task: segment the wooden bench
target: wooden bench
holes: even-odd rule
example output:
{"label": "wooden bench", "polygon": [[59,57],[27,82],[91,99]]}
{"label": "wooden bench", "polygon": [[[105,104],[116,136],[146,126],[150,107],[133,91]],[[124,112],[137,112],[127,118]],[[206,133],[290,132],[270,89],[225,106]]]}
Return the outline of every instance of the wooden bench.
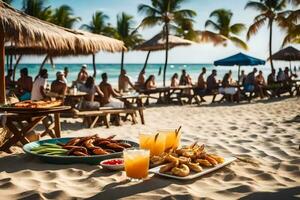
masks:
{"label": "wooden bench", "polygon": [[[78,118],[83,118],[87,120],[89,128],[93,128],[96,124],[100,117],[102,117],[104,121],[105,126],[108,128],[110,127],[109,121],[109,117],[111,114],[115,115],[126,114],[125,119],[126,119],[128,115],[130,115],[134,124],[137,124],[136,113],[138,111],[140,115],[142,124],[146,124],[145,123],[143,112],[143,108],[136,107],[132,108],[116,108],[106,107],[102,107],[98,110],[94,110],[88,111],[90,110],[84,111],[80,111],[76,109],[73,109],[73,117]],[[90,118],[93,117],[93,119]]]}

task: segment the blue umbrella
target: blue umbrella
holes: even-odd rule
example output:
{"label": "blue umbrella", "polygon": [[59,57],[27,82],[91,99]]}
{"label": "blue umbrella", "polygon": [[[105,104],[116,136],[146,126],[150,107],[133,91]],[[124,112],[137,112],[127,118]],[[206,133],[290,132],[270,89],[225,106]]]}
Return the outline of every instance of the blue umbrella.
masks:
{"label": "blue umbrella", "polygon": [[264,65],[266,61],[259,59],[243,54],[244,53],[239,53],[238,54],[219,60],[215,61],[214,64],[216,66],[232,66],[237,65],[238,67],[238,77],[240,74],[240,66],[249,66],[260,65]]}

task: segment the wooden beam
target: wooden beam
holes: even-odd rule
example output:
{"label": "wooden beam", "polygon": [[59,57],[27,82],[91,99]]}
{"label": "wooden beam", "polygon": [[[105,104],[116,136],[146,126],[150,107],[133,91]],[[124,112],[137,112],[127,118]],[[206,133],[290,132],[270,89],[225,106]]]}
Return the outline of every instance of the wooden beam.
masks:
{"label": "wooden beam", "polygon": [[6,97],[5,80],[5,55],[4,38],[4,34],[1,29],[0,32],[0,104],[5,104],[6,102]]}

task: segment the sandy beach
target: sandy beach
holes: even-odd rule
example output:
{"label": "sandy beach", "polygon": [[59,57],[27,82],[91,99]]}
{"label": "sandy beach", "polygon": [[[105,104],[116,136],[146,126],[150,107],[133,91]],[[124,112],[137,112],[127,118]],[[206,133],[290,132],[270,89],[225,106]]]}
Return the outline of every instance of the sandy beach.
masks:
{"label": "sandy beach", "polygon": [[119,198],[132,199],[256,199],[300,199],[300,158],[299,154],[300,134],[300,122],[293,118],[299,114],[300,106],[300,98],[290,98],[286,99],[257,101],[249,104],[217,104],[197,106],[183,106],[151,107],[145,110],[146,126],[139,124],[132,126],[129,121],[119,127],[114,126],[108,129],[101,127],[90,129],[82,129],[80,120],[70,119],[62,119],[62,127],[64,136],[80,136],[94,134],[105,136],[115,134],[119,137],[137,141],[139,132],[144,131],[151,131],[161,128],[183,126],[182,144],[190,144],[196,141],[206,144],[208,150],[225,156],[235,156],[240,158],[232,164],[206,176],[189,181],[181,181],[150,175],[149,179],[141,183],[127,183],[124,171],[118,172],[109,172],[101,170],[98,166],[93,166],[80,164],[68,165],[60,165],[48,164],[27,156],[18,147],[14,147],[15,154],[1,153],[0,163],[0,189],[1,199],[115,199]]}

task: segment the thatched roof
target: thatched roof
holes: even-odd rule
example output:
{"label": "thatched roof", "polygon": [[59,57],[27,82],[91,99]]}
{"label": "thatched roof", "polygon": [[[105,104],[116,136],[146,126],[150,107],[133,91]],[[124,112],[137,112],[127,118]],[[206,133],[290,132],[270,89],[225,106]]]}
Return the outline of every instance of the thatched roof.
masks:
{"label": "thatched roof", "polygon": [[291,46],[290,46],[286,48],[285,48],[281,50],[280,50],[272,55],[272,59],[275,60],[292,61],[299,61],[300,59],[300,51],[297,49]]}
{"label": "thatched roof", "polygon": [[77,31],[65,28],[49,23],[28,15],[20,11],[15,9],[1,1],[0,2],[0,30],[4,32],[5,41],[9,41],[14,43],[14,45],[22,47],[43,48],[50,51],[55,51],[58,53],[68,52],[71,54],[89,54],[101,51],[107,51],[112,52],[121,51],[124,47],[123,42],[115,39],[82,31]]}
{"label": "thatched roof", "polygon": [[[166,47],[166,38],[164,34],[163,33],[159,33],[149,40],[136,47],[135,50],[149,51],[153,51],[164,50]],[[179,37],[173,35],[169,35],[169,48],[172,48],[176,46],[185,46],[190,45],[195,43],[189,40],[183,39]]]}

